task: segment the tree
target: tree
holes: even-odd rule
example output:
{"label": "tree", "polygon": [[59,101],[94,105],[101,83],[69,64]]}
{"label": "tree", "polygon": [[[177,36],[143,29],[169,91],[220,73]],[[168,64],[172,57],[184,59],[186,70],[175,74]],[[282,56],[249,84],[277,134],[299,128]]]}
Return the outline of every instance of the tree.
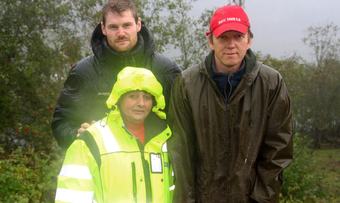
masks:
{"label": "tree", "polygon": [[[79,42],[70,28],[70,4],[62,0],[47,0],[17,1],[2,0],[0,4],[0,51],[0,117],[1,121],[0,128],[0,181],[3,186],[0,192],[0,202],[36,202],[43,197],[44,191],[50,189],[50,174],[58,168],[47,168],[54,164],[55,159],[58,155],[56,145],[51,139],[50,130],[50,120],[57,92],[68,68],[68,63],[72,61],[79,56],[78,48]],[[68,51],[71,47],[75,48],[72,53]],[[49,177],[47,182],[41,181]]]}
{"label": "tree", "polygon": [[[323,178],[323,175],[313,169],[318,163],[315,161],[312,147],[321,143],[334,144],[340,144],[337,129],[339,129],[339,95],[335,92],[339,92],[339,62],[335,61],[328,61],[321,74],[319,69],[312,65],[307,63],[297,56],[284,59],[276,59],[269,56],[262,56],[257,54],[257,57],[265,63],[277,69],[281,73],[288,88],[292,103],[294,127],[293,129],[294,135],[294,158],[292,163],[284,172],[282,194],[280,198],[280,202],[298,202],[317,202],[321,200],[328,202],[332,201],[330,196],[320,182]],[[319,133],[315,134],[315,129],[318,129]],[[317,94],[315,88],[320,88]]]}
{"label": "tree", "polygon": [[176,58],[177,63],[180,64],[185,69],[189,67],[193,64],[197,64],[201,61],[208,50],[209,50],[205,33],[207,32],[209,23],[209,18],[212,11],[208,10],[204,11],[202,15],[197,19],[195,19],[189,16],[188,12],[192,7],[193,0],[189,1],[177,0],[177,1],[173,8],[170,12],[169,20],[167,28],[168,28],[171,34],[170,45],[178,52],[178,56]]}
{"label": "tree", "polygon": [[168,51],[164,54],[175,56],[176,61],[185,69],[195,63],[201,60],[202,57],[207,49],[207,45],[204,33],[206,32],[208,19],[207,13],[211,13],[211,11],[205,11],[199,19],[192,18],[189,14],[193,4],[197,0],[164,0],[158,1],[138,0],[138,5],[142,18],[147,26],[153,34],[155,39],[156,49],[161,52]]}
{"label": "tree", "polygon": [[340,90],[340,76],[339,61],[333,61],[332,63],[328,62],[324,62],[324,66],[311,68],[308,80],[308,89],[305,90],[305,97],[308,108],[306,113],[307,117],[307,121],[309,121],[311,128],[310,134],[313,135],[315,143],[315,147],[321,147],[321,143],[330,143],[340,146],[340,141],[335,129],[338,129],[340,125],[339,119],[340,117],[340,98],[339,94]]}
{"label": "tree", "polygon": [[327,24],[329,25],[310,27],[308,30],[308,35],[303,39],[306,44],[312,48],[316,61],[316,65],[310,65],[310,72],[307,79],[308,85],[305,91],[305,102],[308,107],[306,110],[305,115],[307,116],[306,121],[308,121],[311,129],[311,134],[313,135],[316,147],[320,147],[321,143],[327,140],[339,145],[340,141],[336,132],[340,127],[339,119],[340,117],[340,100],[339,96],[340,88],[340,72],[339,67],[340,63],[339,58],[340,50],[339,45],[340,47],[339,27],[333,24]]}
{"label": "tree", "polygon": [[[57,33],[68,32],[62,23],[68,20],[63,17],[68,15],[67,10],[68,5],[63,3],[63,1],[33,1],[29,4],[22,1],[12,1],[6,0],[1,2],[2,13],[0,19],[0,24],[2,28],[0,32],[1,41],[0,46],[1,51],[0,56],[0,65],[1,69],[0,76],[2,77],[0,91],[2,95],[0,103],[1,107],[1,120],[3,121],[0,127],[1,132],[8,132],[6,136],[1,138],[13,143],[11,139],[17,139],[24,136],[25,132],[33,133],[32,128],[43,130],[45,136],[48,132],[48,128],[42,129],[42,123],[46,123],[51,115],[51,110],[53,102],[47,98],[54,98],[54,91],[51,91],[56,74],[60,75],[60,67],[65,67],[64,60],[66,60],[60,48],[63,44],[59,42],[60,37]],[[31,126],[27,126],[30,122]]]}
{"label": "tree", "polygon": [[319,67],[323,66],[325,61],[328,60],[335,60],[339,58],[340,44],[340,39],[338,36],[339,31],[340,27],[332,23],[324,26],[312,26],[308,28],[308,32],[307,36],[303,38],[303,42],[307,45],[312,48],[317,65]]}
{"label": "tree", "polygon": [[230,3],[238,5],[244,7],[245,5],[245,0],[230,0]]}

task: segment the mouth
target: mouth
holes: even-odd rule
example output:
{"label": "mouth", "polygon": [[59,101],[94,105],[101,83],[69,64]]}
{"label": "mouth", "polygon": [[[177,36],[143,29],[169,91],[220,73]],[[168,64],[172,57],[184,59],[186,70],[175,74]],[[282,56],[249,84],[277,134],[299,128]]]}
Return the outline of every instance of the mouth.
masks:
{"label": "mouth", "polygon": [[228,57],[233,58],[238,56],[238,54],[236,53],[224,53],[224,56],[230,58]]}
{"label": "mouth", "polygon": [[116,43],[119,44],[125,43],[129,41],[127,40],[117,40]]}
{"label": "mouth", "polygon": [[139,114],[144,114],[146,112],[143,110],[133,110],[134,113]]}

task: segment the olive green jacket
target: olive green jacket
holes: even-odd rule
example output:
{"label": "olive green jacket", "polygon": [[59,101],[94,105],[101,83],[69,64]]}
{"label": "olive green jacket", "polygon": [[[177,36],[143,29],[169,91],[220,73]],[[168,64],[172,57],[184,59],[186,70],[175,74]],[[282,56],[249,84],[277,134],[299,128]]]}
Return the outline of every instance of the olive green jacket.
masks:
{"label": "olive green jacket", "polygon": [[170,103],[169,116],[170,126],[174,134],[169,141],[169,150],[174,167],[176,187],[174,197],[175,202],[278,202],[279,193],[282,182],[282,171],[292,161],[292,131],[291,120],[292,116],[290,100],[286,86],[280,74],[275,70],[261,63],[256,61],[254,54],[249,49],[245,58],[246,72],[235,91],[231,95],[230,99],[226,101],[211,77],[213,52],[209,55],[203,63],[186,70],[176,79]]}

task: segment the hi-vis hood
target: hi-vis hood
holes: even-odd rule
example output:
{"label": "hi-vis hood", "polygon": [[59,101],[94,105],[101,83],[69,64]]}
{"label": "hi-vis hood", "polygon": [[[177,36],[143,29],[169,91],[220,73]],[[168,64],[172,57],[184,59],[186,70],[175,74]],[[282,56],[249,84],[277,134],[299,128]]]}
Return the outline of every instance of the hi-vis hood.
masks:
{"label": "hi-vis hood", "polygon": [[156,103],[153,107],[152,110],[156,115],[162,119],[166,119],[166,114],[162,111],[165,107],[165,100],[163,94],[163,90],[162,86],[150,70],[143,68],[130,67],[126,67],[121,70],[117,76],[117,80],[113,87],[110,96],[106,102],[108,109],[114,109],[114,111],[118,112],[117,103],[120,97],[124,94],[130,91],[134,91],[138,90],[147,92],[154,96]]}

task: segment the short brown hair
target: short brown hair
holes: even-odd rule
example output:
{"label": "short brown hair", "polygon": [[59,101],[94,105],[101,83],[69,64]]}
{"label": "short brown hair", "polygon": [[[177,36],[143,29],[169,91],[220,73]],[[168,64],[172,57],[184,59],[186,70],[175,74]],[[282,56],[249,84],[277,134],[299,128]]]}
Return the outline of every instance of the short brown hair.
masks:
{"label": "short brown hair", "polygon": [[105,19],[106,15],[110,12],[119,14],[130,9],[136,22],[138,21],[138,17],[137,10],[135,4],[132,0],[108,0],[108,2],[103,6],[102,13],[102,21],[105,26]]}

